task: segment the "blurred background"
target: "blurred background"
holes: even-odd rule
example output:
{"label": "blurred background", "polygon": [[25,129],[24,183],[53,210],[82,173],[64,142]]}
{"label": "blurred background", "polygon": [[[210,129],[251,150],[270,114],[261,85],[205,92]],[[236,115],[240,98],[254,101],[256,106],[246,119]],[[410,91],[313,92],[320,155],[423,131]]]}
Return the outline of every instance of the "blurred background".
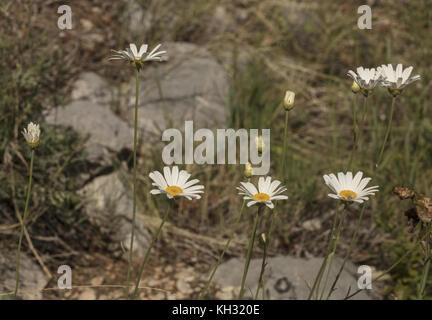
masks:
{"label": "blurred background", "polygon": [[[119,299],[124,289],[107,286],[124,285],[127,265],[125,254],[130,236],[132,177],[133,110],[135,95],[134,69],[125,62],[108,61],[112,50],[124,49],[131,43],[149,43],[150,49],[160,43],[167,53],[165,62],[148,64],[140,74],[138,177],[138,221],[133,265],[137,269],[168,202],[162,197],[150,196],[148,172],[163,169],[161,134],[166,127],[184,129],[184,120],[194,120],[194,128],[271,128],[271,176],[280,174],[285,112],[282,105],[285,89],[296,92],[295,109],[289,113],[287,172],[286,183],[289,200],[277,205],[276,227],[269,251],[275,267],[308,269],[307,259],[324,256],[336,203],[329,196],[321,175],[345,170],[353,143],[353,102],[363,100],[350,91],[352,80],[345,74],[359,66],[372,67],[388,63],[414,67],[413,74],[421,74],[421,80],[407,87],[396,101],[393,128],[380,172],[375,173],[373,168],[386,128],[391,100],[386,90],[377,88],[370,99],[364,130],[364,140],[352,167],[372,177],[372,185],[380,185],[380,191],[367,205],[358,240],[349,259],[351,265],[370,265],[376,275],[389,267],[415,245],[404,211],[410,207],[409,201],[402,202],[391,192],[394,186],[407,186],[426,196],[431,194],[432,172],[431,74],[432,70],[432,0],[372,1],[193,0],[183,1],[157,0],[115,1],[97,0],[59,1],[1,0],[0,8],[0,294],[14,288],[15,257],[20,226],[18,217],[24,212],[30,153],[21,132],[30,120],[41,124],[41,142],[36,151],[34,181],[23,246],[21,289],[30,291],[24,298],[63,299]],[[205,185],[206,192],[200,201],[179,200],[145,270],[142,284],[156,289],[140,290],[141,299],[176,299],[197,298],[229,235],[242,203],[235,188],[243,178],[243,165],[182,165]],[[374,287],[375,299],[414,299],[422,270],[423,254],[420,248],[406,258]],[[224,260],[244,257],[255,211],[247,210]],[[270,298],[302,299],[307,288],[304,282],[287,278],[284,288],[276,277],[269,282]],[[361,208],[353,205],[348,212],[337,256],[344,258]],[[211,299],[230,299],[235,297],[237,284],[224,281],[222,272],[206,296]],[[92,285],[71,290],[34,290],[57,287],[57,267],[65,264],[73,268],[73,286]],[[357,8],[365,3],[372,8],[372,30],[359,30]],[[72,30],[60,30],[58,6],[68,4],[72,10]],[[268,231],[271,211],[266,211],[258,232]],[[257,243],[253,257],[260,258],[264,248]],[[430,280],[427,296],[432,295]]]}

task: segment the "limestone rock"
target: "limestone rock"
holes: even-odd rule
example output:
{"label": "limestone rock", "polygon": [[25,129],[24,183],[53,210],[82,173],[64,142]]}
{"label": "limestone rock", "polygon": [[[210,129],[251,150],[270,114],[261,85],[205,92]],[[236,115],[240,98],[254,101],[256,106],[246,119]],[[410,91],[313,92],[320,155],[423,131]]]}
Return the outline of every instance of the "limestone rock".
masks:
{"label": "limestone rock", "polygon": [[[35,262],[25,253],[21,251],[20,260],[20,273],[19,292],[18,297],[27,300],[37,300],[42,299],[42,291],[48,283],[49,279],[42,270],[40,266]],[[15,288],[16,264],[16,251],[10,250],[0,247],[0,264],[1,268],[0,277],[0,293],[12,292]]]}
{"label": "limestone rock", "polygon": [[[130,196],[131,193],[125,188],[117,173],[110,173],[112,174],[96,177],[82,189],[77,193],[82,196],[86,204],[84,209],[93,224],[97,225],[104,234],[108,236],[111,241],[109,248],[115,256],[122,256],[126,258],[127,254],[123,253],[122,244],[125,249],[129,249],[131,233],[131,222],[133,207],[133,202]],[[135,258],[143,258],[146,250],[148,248],[150,236],[148,231],[142,222],[137,218],[133,249]]]}
{"label": "limestone rock", "polygon": [[59,107],[49,110],[45,115],[45,119],[48,124],[61,126],[71,128],[82,136],[88,138],[85,145],[88,156],[87,160],[92,163],[105,164],[110,164],[110,153],[119,153],[124,150],[131,150],[132,133],[127,123],[122,120],[113,113],[108,107],[86,100],[77,100],[63,107]]}
{"label": "limestone rock", "polygon": [[[305,259],[287,256],[269,257],[265,275],[266,291],[266,299],[297,300],[307,299],[309,292],[306,282],[312,284],[319,269],[322,262],[322,258],[317,258]],[[213,280],[222,287],[222,292],[227,292],[224,287],[236,288],[240,287],[244,265],[244,260],[234,258],[220,265]],[[352,263],[347,262],[337,284],[337,290],[332,294],[331,299],[339,300],[345,297],[350,286],[352,293],[357,290],[357,269]],[[249,287],[253,294],[255,294],[262,261],[261,259],[252,259],[250,265],[246,283],[245,298],[251,298]],[[336,258],[333,263],[332,270],[329,277],[327,288],[330,287],[342,263],[342,259]],[[372,290],[364,290],[351,299],[379,299],[379,295]]]}
{"label": "limestone rock", "polygon": [[79,76],[77,80],[74,84],[71,94],[71,99],[74,100],[81,100],[79,99],[87,100],[93,103],[102,105],[111,103],[113,97],[116,93],[116,89],[111,87],[107,82],[107,81],[95,73],[91,72],[84,72]]}
{"label": "limestone rock", "polygon": [[[192,44],[179,42],[164,43],[160,50],[167,50],[166,61],[146,66],[141,73],[139,103],[139,126],[143,132],[145,137],[155,137],[160,140],[162,130],[173,127],[183,129],[185,120],[194,120],[194,128],[214,128],[225,123],[227,112],[226,107],[228,95],[228,75],[222,67],[210,53],[205,49]],[[130,125],[133,125],[135,98],[135,78],[131,82],[128,101],[129,108],[128,117]]]}

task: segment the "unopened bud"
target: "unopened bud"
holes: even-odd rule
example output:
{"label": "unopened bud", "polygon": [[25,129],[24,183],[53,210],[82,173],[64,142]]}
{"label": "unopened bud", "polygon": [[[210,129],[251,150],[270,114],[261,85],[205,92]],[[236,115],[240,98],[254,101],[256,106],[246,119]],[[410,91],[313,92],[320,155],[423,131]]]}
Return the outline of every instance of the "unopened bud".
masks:
{"label": "unopened bud", "polygon": [[264,243],[262,244],[266,244],[266,237],[265,233],[262,233],[261,236],[261,241]]}
{"label": "unopened bud", "polygon": [[246,178],[250,178],[252,175],[252,167],[251,163],[247,162],[245,165],[244,175]]}
{"label": "unopened bud", "polygon": [[264,144],[262,136],[261,135],[255,138],[257,139],[255,140],[258,152],[261,153],[262,153],[264,146]]}
{"label": "unopened bud", "polygon": [[352,92],[355,94],[357,94],[361,89],[359,85],[358,86],[357,82],[353,81],[353,83],[351,87]]}
{"label": "unopened bud", "polygon": [[294,108],[295,94],[294,92],[290,91],[286,91],[284,99],[284,107],[286,111],[288,111]]}

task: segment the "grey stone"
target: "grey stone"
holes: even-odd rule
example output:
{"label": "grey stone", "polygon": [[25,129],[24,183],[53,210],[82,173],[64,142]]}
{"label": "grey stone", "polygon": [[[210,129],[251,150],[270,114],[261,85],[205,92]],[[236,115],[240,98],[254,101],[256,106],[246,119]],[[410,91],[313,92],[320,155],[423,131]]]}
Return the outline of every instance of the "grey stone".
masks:
{"label": "grey stone", "polygon": [[[125,188],[117,172],[97,177],[77,192],[82,197],[85,202],[84,210],[91,222],[99,227],[102,233],[108,236],[111,242],[108,246],[115,256],[122,256],[126,259],[127,255],[122,251],[122,244],[125,249],[129,250],[131,236],[132,220],[133,202],[130,196],[131,193]],[[143,258],[146,250],[149,245],[150,234],[142,222],[137,218],[134,239],[134,245],[133,250],[135,258]]]}
{"label": "grey stone", "polygon": [[152,21],[152,15],[150,10],[143,10],[143,8],[136,0],[128,1],[127,9],[124,14],[126,18],[129,23],[129,32],[133,34],[144,34],[150,30]]}
{"label": "grey stone", "polygon": [[63,107],[59,107],[49,110],[45,115],[45,119],[48,124],[61,126],[71,128],[83,137],[88,137],[85,146],[87,154],[87,160],[92,163],[109,164],[110,162],[109,158],[111,152],[117,153],[125,149],[131,150],[131,141],[133,136],[128,124],[116,116],[108,107],[86,100],[77,100]]}
{"label": "grey stone", "polygon": [[[18,298],[29,300],[37,300],[42,299],[42,291],[48,283],[49,279],[42,270],[40,266],[35,262],[25,253],[21,251],[20,260],[20,272],[19,291]],[[0,277],[0,293],[13,292],[15,288],[16,270],[16,251],[6,249],[0,246],[0,264],[1,268]]]}
{"label": "grey stone", "polygon": [[105,80],[95,73],[91,72],[83,72],[78,78],[74,84],[72,90],[71,95],[71,99],[74,100],[86,99],[93,103],[98,104],[109,104],[112,100],[115,95],[117,90],[109,85],[106,80]]}
{"label": "grey stone", "polygon": [[[142,130],[145,137],[160,137],[160,133],[168,127],[183,128],[185,120],[194,120],[194,128],[214,128],[225,123],[227,114],[226,107],[229,89],[228,84],[228,75],[212,55],[205,49],[189,43],[175,42],[173,43],[164,43],[160,50],[167,50],[166,62],[150,64],[145,67],[141,73],[139,103],[139,126]],[[135,93],[135,79],[133,79],[130,86],[128,105],[129,105],[128,119],[131,127],[134,119]]]}
{"label": "grey stone", "polygon": [[97,300],[96,291],[91,288],[86,288],[88,289],[84,289],[84,291],[79,295],[78,300]]}
{"label": "grey stone", "polygon": [[[279,256],[277,257],[269,258],[265,273],[266,299],[299,300],[307,299],[309,292],[306,282],[312,285],[316,275],[322,263],[322,258],[317,258],[305,259],[286,256]],[[220,265],[213,280],[222,287],[240,287],[244,265],[244,260],[235,258]],[[336,286],[337,290],[334,291],[330,299],[339,300],[344,299],[350,286],[352,293],[357,290],[357,269],[352,263],[347,262]],[[245,298],[251,298],[251,292],[255,295],[258,280],[261,268],[262,259],[252,259],[250,265],[246,281]],[[329,289],[342,263],[342,259],[335,258],[329,277],[327,288]],[[378,298],[378,294],[372,290],[364,290],[351,299],[355,299],[368,300]],[[325,275],[321,283],[323,284]]]}
{"label": "grey stone", "polygon": [[307,220],[302,223],[302,227],[306,230],[311,231],[316,231],[320,229],[321,229],[322,225],[320,219],[316,218],[308,220]]}

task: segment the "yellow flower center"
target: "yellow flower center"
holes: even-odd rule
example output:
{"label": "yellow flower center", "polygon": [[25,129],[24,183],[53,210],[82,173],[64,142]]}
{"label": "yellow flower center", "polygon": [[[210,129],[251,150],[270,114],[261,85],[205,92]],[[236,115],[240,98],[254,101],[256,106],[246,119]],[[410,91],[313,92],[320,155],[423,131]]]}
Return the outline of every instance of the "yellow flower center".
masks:
{"label": "yellow flower center", "polygon": [[179,194],[183,193],[183,191],[180,187],[176,186],[169,186],[164,190],[172,196],[175,196]]}
{"label": "yellow flower center", "polygon": [[339,195],[345,199],[346,200],[351,201],[357,198],[357,194],[354,192],[350,190],[343,190],[339,192]]}
{"label": "yellow flower center", "polygon": [[258,193],[254,195],[253,198],[255,201],[259,201],[264,202],[270,200],[270,196],[268,194],[262,193]]}

